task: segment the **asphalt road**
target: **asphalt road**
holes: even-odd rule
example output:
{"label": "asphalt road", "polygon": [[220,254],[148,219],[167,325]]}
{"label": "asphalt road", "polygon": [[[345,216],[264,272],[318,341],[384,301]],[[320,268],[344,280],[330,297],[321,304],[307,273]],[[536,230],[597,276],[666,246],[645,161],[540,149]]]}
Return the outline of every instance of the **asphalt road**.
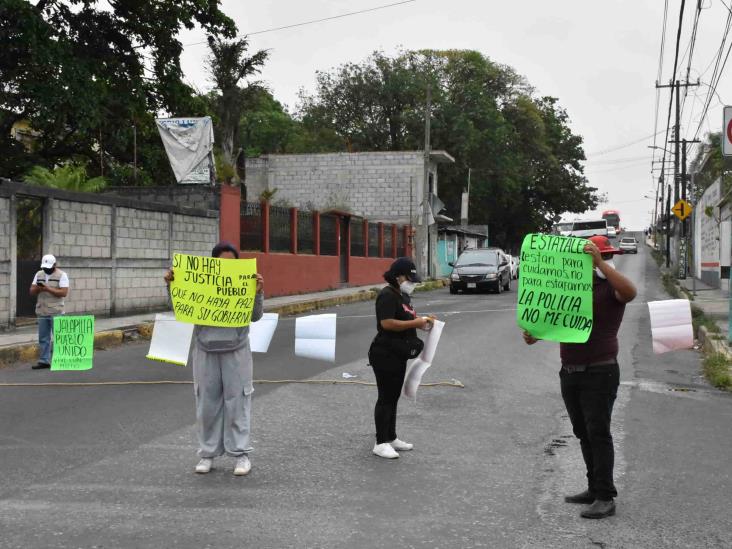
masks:
{"label": "asphalt road", "polygon": [[[729,513],[732,398],[709,387],[699,376],[700,359],[694,351],[652,355],[646,301],[665,298],[659,286],[657,269],[643,247],[639,255],[618,258],[618,267],[639,284],[639,299],[628,308],[621,334],[621,387],[614,420],[617,454],[618,516],[600,522],[579,519],[579,508],[563,503],[562,494],[584,488],[581,458],[558,393],[558,345],[546,343],[525,347],[515,324],[515,291],[498,295],[450,295],[444,290],[416,295],[415,303],[419,312],[434,312],[448,323],[434,364],[425,381],[459,379],[466,387],[421,387],[417,401],[400,403],[399,437],[415,443],[415,450],[392,462],[372,457],[374,387],[354,385],[256,384],[254,397],[252,473],[243,479],[231,476],[232,460],[220,459],[211,475],[197,476],[191,471],[196,462],[192,386],[184,385],[0,388],[0,548],[201,547],[309,548],[398,546],[420,548],[521,547],[732,547],[732,520]],[[293,357],[294,320],[283,318],[268,355],[255,355],[255,378],[262,380],[293,379],[341,379],[344,371],[368,382],[374,380],[364,358],[375,329],[372,302],[333,309],[339,316],[336,366]],[[81,373],[32,372],[27,364],[0,371],[0,383],[132,380],[190,380],[190,369],[146,361],[146,343],[136,343],[97,353],[93,370]]]}

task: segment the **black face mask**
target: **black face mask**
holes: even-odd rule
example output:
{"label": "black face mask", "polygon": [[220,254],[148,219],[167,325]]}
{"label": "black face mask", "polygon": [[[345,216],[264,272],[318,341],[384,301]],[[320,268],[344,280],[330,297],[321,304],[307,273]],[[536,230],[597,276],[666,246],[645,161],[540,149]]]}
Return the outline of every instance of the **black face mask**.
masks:
{"label": "black face mask", "polygon": [[55,270],[55,268],[44,268],[42,269],[46,274],[51,275]]}

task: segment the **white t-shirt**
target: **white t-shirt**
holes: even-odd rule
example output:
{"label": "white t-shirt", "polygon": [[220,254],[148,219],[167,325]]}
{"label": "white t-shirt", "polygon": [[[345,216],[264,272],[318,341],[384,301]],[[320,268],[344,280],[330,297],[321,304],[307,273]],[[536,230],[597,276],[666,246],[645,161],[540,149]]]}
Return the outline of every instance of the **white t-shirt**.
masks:
{"label": "white t-shirt", "polygon": [[[61,277],[59,281],[59,288],[69,288],[69,279],[66,273],[62,271]],[[32,284],[36,285],[38,281],[38,273],[35,274]],[[43,273],[44,278],[46,279],[42,281],[46,284],[48,283],[48,279],[50,275]]]}

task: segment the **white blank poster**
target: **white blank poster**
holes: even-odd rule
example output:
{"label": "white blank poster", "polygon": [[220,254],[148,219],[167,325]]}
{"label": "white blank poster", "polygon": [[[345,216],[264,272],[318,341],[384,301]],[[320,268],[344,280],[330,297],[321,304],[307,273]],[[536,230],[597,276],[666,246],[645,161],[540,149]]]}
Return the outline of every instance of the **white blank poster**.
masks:
{"label": "white blank poster", "polygon": [[323,314],[296,318],[295,343],[295,356],[331,362],[335,363],[336,333],[336,314]]}
{"label": "white blank poster", "polygon": [[424,374],[431,365],[435,355],[436,351],[445,323],[435,319],[432,329],[428,333],[422,353],[408,366],[403,387],[403,395],[412,398],[416,398],[417,390]]}
{"label": "white blank poster", "polygon": [[159,361],[167,362],[183,366],[186,366],[188,358],[194,325],[176,321],[174,315],[170,314],[156,314],[154,327],[149,350],[146,358]]}
{"label": "white blank poster", "polygon": [[264,313],[261,319],[249,325],[249,330],[250,348],[252,352],[262,353],[266,353],[278,324],[278,313]]}
{"label": "white blank poster", "polygon": [[654,353],[660,354],[675,350],[693,348],[694,341],[690,301],[682,299],[648,302],[652,335],[653,349]]}

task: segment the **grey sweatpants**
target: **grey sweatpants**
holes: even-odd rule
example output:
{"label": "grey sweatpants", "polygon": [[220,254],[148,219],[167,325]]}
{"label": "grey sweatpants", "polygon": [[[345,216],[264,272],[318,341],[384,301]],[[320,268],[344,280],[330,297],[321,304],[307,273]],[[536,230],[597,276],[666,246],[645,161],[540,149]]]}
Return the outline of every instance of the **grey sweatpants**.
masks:
{"label": "grey sweatpants", "polygon": [[194,340],[192,355],[193,373],[196,404],[197,431],[199,442],[199,457],[204,458],[214,458],[222,455],[239,456],[249,453],[252,449],[250,442],[251,401],[253,392],[252,377],[252,358],[250,349],[248,344],[236,351],[218,353],[204,352]]}

